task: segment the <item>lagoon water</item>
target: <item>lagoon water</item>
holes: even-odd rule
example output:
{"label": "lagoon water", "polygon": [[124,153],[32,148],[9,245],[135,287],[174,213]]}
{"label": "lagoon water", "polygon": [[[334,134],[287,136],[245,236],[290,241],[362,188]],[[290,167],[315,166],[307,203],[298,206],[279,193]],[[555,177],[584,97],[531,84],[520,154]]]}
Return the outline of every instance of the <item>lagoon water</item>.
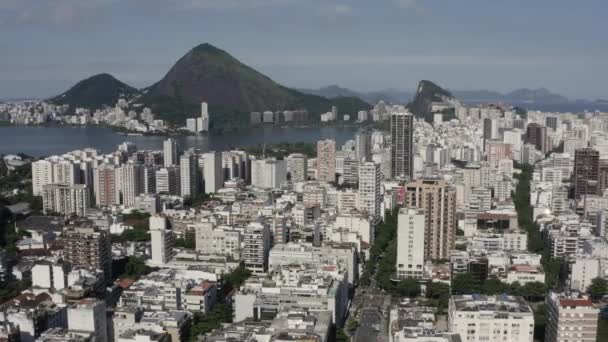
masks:
{"label": "lagoon water", "polygon": [[[109,128],[95,127],[66,127],[18,126],[0,127],[0,154],[10,154],[23,153],[37,157],[59,154],[88,147],[96,148],[102,152],[107,153],[115,150],[119,144],[128,141],[135,143],[139,149],[161,150],[163,141],[168,138],[161,136],[130,136],[118,133]],[[219,135],[182,136],[175,138],[183,149],[193,147],[205,150],[225,150],[238,147],[250,147],[265,143],[296,142],[314,142],[321,139],[328,138],[335,139],[339,147],[347,140],[354,138],[357,127],[258,127]]]}

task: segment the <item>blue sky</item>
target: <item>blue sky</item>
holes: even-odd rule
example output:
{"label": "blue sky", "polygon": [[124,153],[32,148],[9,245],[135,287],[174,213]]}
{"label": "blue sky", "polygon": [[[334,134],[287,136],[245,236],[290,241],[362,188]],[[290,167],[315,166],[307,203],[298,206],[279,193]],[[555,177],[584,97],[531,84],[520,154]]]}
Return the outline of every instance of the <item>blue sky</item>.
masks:
{"label": "blue sky", "polygon": [[347,1],[323,0],[0,0],[0,98],[25,97],[42,97],[60,93],[79,79],[101,72],[107,72],[132,85],[142,87],[159,80],[173,63],[193,46],[205,42],[216,45],[284,85],[296,87],[316,87],[335,84],[363,91],[390,88],[413,90],[420,79],[430,79],[448,88],[461,90],[484,89],[507,91],[524,87],[544,87],[572,98],[608,98],[608,41],[607,0],[566,1],[562,0],[356,0]]}

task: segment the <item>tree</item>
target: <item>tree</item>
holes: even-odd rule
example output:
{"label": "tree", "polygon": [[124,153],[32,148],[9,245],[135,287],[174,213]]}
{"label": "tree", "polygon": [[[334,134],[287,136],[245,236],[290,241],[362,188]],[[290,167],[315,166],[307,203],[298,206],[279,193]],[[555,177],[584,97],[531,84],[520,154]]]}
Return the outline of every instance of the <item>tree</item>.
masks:
{"label": "tree", "polygon": [[459,274],[455,276],[452,280],[452,294],[455,295],[471,294],[478,293],[482,292],[480,287],[475,278],[472,274],[468,273],[462,273],[464,274]]}
{"label": "tree", "polygon": [[427,285],[426,294],[428,298],[437,299],[450,294],[450,290],[449,285],[439,282],[432,282]]}
{"label": "tree", "polygon": [[137,278],[143,275],[150,273],[152,269],[144,263],[144,261],[138,257],[130,256],[125,267],[125,271],[124,276],[132,277]]}
{"label": "tree", "polygon": [[175,239],[174,244],[175,247],[180,247],[188,249],[194,249],[195,247],[195,241],[194,239],[178,238],[179,239]]}
{"label": "tree", "polygon": [[200,312],[196,312],[193,316],[190,331],[189,341],[198,341],[198,337],[200,334],[204,334],[218,328],[223,323],[228,323],[232,321],[232,311],[229,305],[222,304],[216,304],[212,310],[206,315]]}
{"label": "tree", "polygon": [[352,317],[349,317],[346,323],[345,329],[350,332],[354,332],[359,326],[360,325],[359,321]]}
{"label": "tree", "polygon": [[597,300],[601,299],[604,296],[608,295],[608,280],[604,278],[598,277],[599,278],[594,278],[591,283],[587,290],[592,299]]}
{"label": "tree", "polygon": [[223,276],[224,286],[226,290],[230,291],[235,288],[238,288],[251,276],[252,272],[248,269],[244,267],[240,266],[234,270],[230,273]]}
{"label": "tree", "polygon": [[347,342],[349,341],[349,337],[346,334],[342,328],[337,328],[336,326],[335,331],[336,329],[336,334],[335,341],[338,342]]}
{"label": "tree", "polygon": [[420,293],[420,286],[417,280],[408,278],[401,281],[396,285],[396,291],[399,295],[412,298],[416,297],[421,294]]}
{"label": "tree", "polygon": [[432,282],[427,285],[426,294],[429,299],[433,300],[432,306],[437,307],[438,312],[442,313],[448,308],[450,295],[450,289],[449,285],[439,282]]}
{"label": "tree", "polygon": [[497,278],[495,277],[491,277],[487,279],[486,280],[482,287],[482,291],[484,294],[491,295],[496,295],[505,293],[509,293],[509,289],[510,289],[509,285],[504,283]]}
{"label": "tree", "polygon": [[546,284],[539,282],[528,282],[522,286],[523,296],[530,301],[536,301],[536,302],[544,300],[546,289]]}

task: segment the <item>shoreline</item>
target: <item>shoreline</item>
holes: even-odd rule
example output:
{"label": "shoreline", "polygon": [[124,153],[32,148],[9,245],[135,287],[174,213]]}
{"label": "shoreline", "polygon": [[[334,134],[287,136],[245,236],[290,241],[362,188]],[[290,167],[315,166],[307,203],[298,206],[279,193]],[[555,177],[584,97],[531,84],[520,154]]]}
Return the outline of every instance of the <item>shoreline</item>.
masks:
{"label": "shoreline", "polygon": [[[126,141],[134,142],[141,149],[162,149],[162,142],[168,138],[164,136],[132,134],[127,132],[118,132],[110,128],[98,126],[36,125],[20,125],[12,127],[0,127],[0,153],[13,154],[21,152],[34,156],[45,156],[53,154],[58,154],[77,149],[87,147],[95,148],[104,153],[108,153],[114,150],[120,144]],[[351,126],[326,126],[322,127],[302,126],[273,126],[264,127],[255,127],[225,134],[185,135],[178,135],[174,137],[184,149],[191,148],[201,149],[206,151],[236,148],[245,148],[263,144],[306,142],[316,141],[320,139],[333,138],[340,144],[352,138],[359,128]]]}
{"label": "shoreline", "polygon": [[281,129],[290,128],[341,128],[382,129],[385,123],[383,122],[343,122],[339,121],[331,123],[321,122],[316,122],[297,124],[258,124],[246,127],[228,130],[221,130],[202,133],[194,133],[182,130],[163,132],[144,132],[129,130],[119,126],[106,125],[102,124],[93,125],[65,124],[55,123],[31,124],[17,124],[6,121],[0,121],[0,127],[28,127],[61,128],[104,128],[109,129],[118,134],[129,136],[144,136],[177,137],[200,136],[213,136],[255,129],[277,128]]}

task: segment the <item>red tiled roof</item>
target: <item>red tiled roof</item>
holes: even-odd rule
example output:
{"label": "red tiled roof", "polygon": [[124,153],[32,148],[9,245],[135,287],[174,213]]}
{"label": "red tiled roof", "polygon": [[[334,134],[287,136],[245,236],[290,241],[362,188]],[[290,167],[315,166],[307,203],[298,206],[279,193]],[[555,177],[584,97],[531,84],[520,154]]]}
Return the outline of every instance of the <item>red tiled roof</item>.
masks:
{"label": "red tiled roof", "polygon": [[43,302],[48,301],[52,299],[50,295],[46,293],[41,293],[37,295],[27,292],[29,293],[23,293],[3,303],[2,305],[19,306],[25,305],[29,305],[36,306]]}
{"label": "red tiled roof", "polygon": [[135,281],[134,279],[127,278],[123,278],[118,281],[118,286],[122,288],[122,289],[126,289],[130,287]]}
{"label": "red tiled roof", "polygon": [[586,299],[563,299],[561,300],[560,301],[560,305],[563,307],[588,307],[593,306],[593,304],[590,300]]}

